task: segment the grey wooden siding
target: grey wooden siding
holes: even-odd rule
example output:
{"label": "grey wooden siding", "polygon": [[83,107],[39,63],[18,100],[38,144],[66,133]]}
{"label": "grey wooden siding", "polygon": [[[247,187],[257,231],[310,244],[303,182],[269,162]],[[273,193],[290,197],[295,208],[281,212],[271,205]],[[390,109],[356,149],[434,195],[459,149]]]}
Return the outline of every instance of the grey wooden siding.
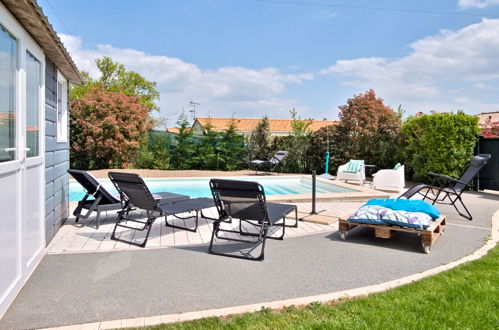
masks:
{"label": "grey wooden siding", "polygon": [[69,204],[68,199],[69,195],[69,180],[67,170],[69,167],[69,143],[58,143],[56,135],[57,119],[57,71],[54,64],[47,59],[45,76],[46,78],[45,84],[46,88],[45,107],[46,116],[45,123],[45,158],[46,186],[45,190],[46,194],[45,204],[46,216],[46,241],[48,245],[60,227],[65,221],[69,214]]}

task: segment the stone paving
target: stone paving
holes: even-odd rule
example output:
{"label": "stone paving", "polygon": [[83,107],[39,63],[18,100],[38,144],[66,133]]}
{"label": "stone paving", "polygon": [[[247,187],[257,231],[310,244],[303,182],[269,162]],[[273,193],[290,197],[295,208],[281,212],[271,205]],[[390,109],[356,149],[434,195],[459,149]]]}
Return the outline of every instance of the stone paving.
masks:
{"label": "stone paving", "polygon": [[[132,249],[142,249],[135,246],[110,239],[117,213],[109,211],[107,215],[103,214],[104,220],[99,229],[95,229],[95,222],[93,217],[75,224],[75,217],[70,217],[60,229],[48,247],[48,254],[72,253],[125,250]],[[198,229],[195,233],[164,226],[164,218],[158,218],[153,225],[146,248],[155,248],[192,245],[209,243],[212,231],[211,220],[200,218]],[[323,216],[338,217],[351,213],[364,202],[318,202],[316,208]],[[299,228],[285,228],[285,237],[294,237],[334,231],[338,229],[337,221],[328,226],[304,221],[300,221]],[[121,229],[117,233],[118,237],[140,241],[144,238],[144,232]],[[311,211],[311,203],[295,203],[298,207],[299,212],[306,213]],[[182,225],[192,226],[195,220],[183,220],[169,217],[169,222],[182,222]],[[216,217],[216,209],[212,208],[204,212],[207,217]],[[239,225],[237,219],[231,224],[222,225],[235,227]],[[294,221],[294,214],[290,214],[290,223]],[[135,215],[141,217],[144,213]],[[188,216],[188,213],[180,216]],[[248,230],[253,229],[244,227]]]}

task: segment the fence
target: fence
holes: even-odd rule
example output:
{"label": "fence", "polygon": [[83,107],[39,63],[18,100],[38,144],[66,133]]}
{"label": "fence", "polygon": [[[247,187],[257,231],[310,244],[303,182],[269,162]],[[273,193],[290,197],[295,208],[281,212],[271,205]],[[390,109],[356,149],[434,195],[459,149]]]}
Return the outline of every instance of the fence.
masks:
{"label": "fence", "polygon": [[491,154],[492,156],[486,165],[481,171],[479,175],[478,182],[478,189],[482,190],[484,189],[495,190],[499,190],[499,138],[488,138],[480,137],[476,149],[477,153],[482,154]]}

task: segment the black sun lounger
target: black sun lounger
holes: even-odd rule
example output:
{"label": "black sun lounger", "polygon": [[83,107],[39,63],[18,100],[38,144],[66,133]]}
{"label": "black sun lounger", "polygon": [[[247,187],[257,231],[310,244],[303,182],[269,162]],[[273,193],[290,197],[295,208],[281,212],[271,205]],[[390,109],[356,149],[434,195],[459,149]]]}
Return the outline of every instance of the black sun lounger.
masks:
{"label": "black sun lounger", "polygon": [[[286,225],[286,218],[290,212],[295,212],[295,222],[298,218],[296,205],[282,204],[267,204],[263,186],[256,182],[232,180],[214,179],[209,181],[212,193],[219,215],[219,219],[215,220],[213,224],[213,231],[209,248],[210,253],[219,255],[252,260],[264,260],[264,254],[266,238],[282,240],[284,237],[284,233]],[[253,244],[248,252],[242,252],[238,254],[215,251],[213,242],[215,238],[222,240],[226,240]],[[239,230],[227,230],[220,227],[221,223],[233,218],[239,219]],[[221,232],[235,233],[242,236],[251,236],[256,239],[246,239],[230,238],[229,235],[219,236]],[[243,230],[242,224],[243,222],[253,226],[257,229],[257,233],[253,233]],[[282,227],[282,234],[275,238],[270,231],[277,227]],[[261,243],[261,252],[256,256],[252,256],[251,252],[257,248]]]}
{"label": "black sun lounger", "polygon": [[[419,184],[412,187],[399,197],[410,198],[417,194],[423,196],[423,200],[428,199],[434,204],[436,203],[441,204],[452,205],[461,216],[469,220],[472,220],[472,216],[462,200],[461,195],[466,188],[470,187],[471,182],[479,173],[482,168],[486,165],[487,161],[491,158],[491,154],[479,154],[471,159],[469,166],[459,179],[439,174],[429,173],[429,176],[435,180],[436,185]],[[461,212],[456,205],[458,200],[466,213]]]}
{"label": "black sun lounger", "polygon": [[[67,171],[84,189],[86,193],[82,199],[73,213],[76,218],[75,222],[79,222],[79,219],[88,219],[94,210],[97,213],[95,221],[97,230],[99,227],[100,213],[103,211],[122,210],[122,205],[120,199],[111,193],[103,186],[99,183],[95,177],[86,171],[74,169],[68,169]],[[189,196],[170,193],[168,192],[162,192],[154,194],[154,198],[158,200],[163,204],[176,202],[189,199]],[[87,210],[86,214],[82,214],[83,209]],[[94,199],[87,200],[92,195]]]}
{"label": "black sun lounger", "polygon": [[[163,204],[154,198],[144,181],[139,175],[131,173],[113,172],[108,172],[109,177],[119,192],[123,204],[110,239],[127,243],[141,247],[145,247],[152,225],[157,217],[165,216],[165,225],[171,227],[196,232],[198,225],[199,215],[208,219],[212,219],[203,215],[202,210],[216,206],[211,198],[197,198],[180,201],[168,204]],[[141,231],[147,231],[144,240],[140,243],[135,242],[116,237],[115,232],[118,227]],[[181,219],[188,219],[176,215],[187,212],[195,212],[195,224],[194,228],[189,228],[182,226],[178,226],[168,223],[167,216],[172,215]],[[129,207],[130,204],[137,208],[142,209],[146,211],[146,220],[135,219],[128,217]],[[139,223],[140,227],[134,227],[124,224],[128,221]]]}
{"label": "black sun lounger", "polygon": [[268,174],[273,171],[279,169],[278,174],[280,173],[281,166],[282,162],[287,155],[288,155],[288,151],[277,151],[275,155],[271,158],[268,160],[251,160],[250,163],[255,169],[255,174],[257,174],[258,170],[261,166],[263,166],[267,165],[267,174]]}

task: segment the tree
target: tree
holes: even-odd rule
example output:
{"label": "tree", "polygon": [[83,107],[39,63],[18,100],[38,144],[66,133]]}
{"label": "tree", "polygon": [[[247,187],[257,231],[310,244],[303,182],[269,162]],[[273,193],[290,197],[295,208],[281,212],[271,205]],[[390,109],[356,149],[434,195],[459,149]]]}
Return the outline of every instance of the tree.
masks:
{"label": "tree", "polygon": [[137,95],[140,99],[140,103],[147,107],[149,111],[152,110],[160,110],[154,101],[159,100],[159,93],[156,89],[156,82],[149,81],[139,74],[133,71],[127,71],[124,65],[113,61],[110,57],[105,57],[96,60],[97,67],[101,74],[99,78],[93,79],[87,72],[82,72],[82,76],[84,84],[80,86],[74,84],[70,90],[70,99],[78,99],[83,97],[87,94],[94,88],[101,86],[105,92],[115,92],[122,93],[126,95]]}
{"label": "tree", "polygon": [[244,163],[244,155],[246,150],[244,147],[244,137],[237,133],[237,126],[233,117],[229,123],[226,130],[223,133],[220,145],[220,150],[219,165],[220,169],[231,171],[240,169]]}
{"label": "tree", "polygon": [[93,87],[82,97],[71,102],[70,122],[71,134],[71,167],[85,169],[126,168],[130,165],[139,147],[143,133],[150,129],[149,109],[141,103],[138,96],[115,92],[106,91],[101,87]]}
{"label": "tree", "polygon": [[253,159],[268,159],[272,151],[270,147],[271,143],[270,125],[268,117],[265,115],[262,119],[257,125],[255,129],[250,136],[249,145],[251,155],[249,156]]}
{"label": "tree", "polygon": [[171,162],[172,168],[182,170],[190,169],[192,164],[192,158],[194,154],[195,148],[194,143],[192,139],[193,134],[186,116],[183,111],[177,122],[177,126],[179,129],[179,134],[175,137],[176,141],[176,147],[173,149],[172,154]]}
{"label": "tree", "polygon": [[375,91],[371,90],[359,94],[348,100],[346,105],[340,106],[340,126],[348,132],[348,137],[349,147],[345,152],[344,156],[348,159],[356,158],[359,159],[364,159],[367,163],[376,165],[380,168],[389,168],[399,161],[398,149],[400,130],[402,109],[398,115],[389,107],[384,105],[382,99],[376,97]]}
{"label": "tree", "polygon": [[288,156],[284,159],[284,168],[286,172],[302,173],[308,171],[308,162],[307,151],[310,147],[311,133],[309,127],[312,123],[312,119],[307,119],[303,120],[298,117],[297,111],[293,108],[290,112],[292,119],[291,124],[292,130],[290,136],[283,139],[282,147],[279,149],[284,149],[289,152]]}
{"label": "tree", "polygon": [[200,138],[200,142],[197,144],[195,156],[193,160],[193,164],[196,169],[218,170],[219,145],[220,134],[213,130],[213,126],[210,119],[206,123],[202,128],[203,135]]}

